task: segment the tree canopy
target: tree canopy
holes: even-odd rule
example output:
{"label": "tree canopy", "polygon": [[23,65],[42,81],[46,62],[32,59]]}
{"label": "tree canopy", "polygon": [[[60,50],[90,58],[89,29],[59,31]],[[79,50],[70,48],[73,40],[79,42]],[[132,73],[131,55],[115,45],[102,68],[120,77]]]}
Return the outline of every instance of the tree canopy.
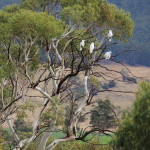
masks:
{"label": "tree canopy", "polygon": [[144,83],[141,83],[139,90],[136,95],[136,99],[132,110],[130,111],[126,111],[123,117],[118,130],[115,137],[113,142],[111,143],[115,145],[113,146],[120,149],[121,148],[124,150],[136,149],[139,150],[145,150],[149,149],[150,145],[149,141],[148,141],[150,134],[149,120],[150,116],[150,94],[149,96],[150,90],[150,83],[142,82]]}
{"label": "tree canopy", "polygon": [[[116,0],[111,0],[110,3],[115,4],[120,8],[125,9],[123,10],[128,11],[131,13],[132,19],[133,19],[135,23],[135,27],[133,35],[133,37],[128,44],[124,44],[122,43],[118,45],[115,47],[113,48],[116,49],[123,50],[129,48],[129,47],[135,49],[132,47],[138,47],[138,51],[133,52],[129,54],[125,54],[118,57],[120,59],[132,65],[138,64],[143,65],[150,66],[150,62],[149,58],[150,56],[149,45],[149,19],[150,21],[149,14],[149,1],[144,1],[136,0],[132,1],[128,0],[124,1]],[[1,8],[9,4],[16,3],[20,2],[17,0],[1,0],[0,4]],[[34,2],[30,1],[28,4],[31,9],[35,8],[35,3],[37,0],[32,1]],[[65,6],[71,2],[63,1],[64,3]],[[71,1],[72,5],[76,3],[78,1]],[[92,15],[86,14],[90,17]],[[88,1],[84,1],[85,3]],[[45,5],[46,3],[46,2],[45,0]],[[48,2],[50,2],[51,1],[47,1]],[[79,0],[78,3],[80,2],[81,3]],[[115,51],[118,52],[117,50]]]}
{"label": "tree canopy", "polygon": [[[104,53],[115,43],[108,38],[108,30],[114,31],[110,38],[114,38],[119,41],[127,41],[132,35],[134,24],[129,14],[118,8],[114,5],[101,0],[79,0],[72,1],[62,0],[47,0],[43,1],[39,0],[36,1],[22,0],[20,5],[12,5],[0,10],[0,57],[2,73],[0,77],[1,95],[0,99],[2,104],[1,110],[0,123],[7,122],[16,143],[11,142],[11,147],[19,147],[26,150],[31,144],[34,141],[40,136],[39,142],[39,149],[51,150],[55,148],[59,143],[69,141],[86,141],[86,137],[91,133],[99,131],[103,133],[112,131],[104,128],[102,129],[95,127],[88,131],[78,128],[79,121],[83,116],[84,111],[87,105],[92,105],[93,97],[104,90],[99,89],[102,83],[97,78],[103,77],[104,83],[107,76],[103,72],[105,68],[109,74],[120,73],[105,67],[101,63],[104,58]],[[31,133],[22,138],[19,132],[16,132],[11,122],[10,115],[16,113],[19,120],[27,116],[28,111],[34,112],[32,111],[37,108],[40,110],[34,120]],[[64,133],[64,137],[56,139],[52,142],[48,143],[49,136],[59,129]],[[29,97],[36,99],[35,104],[28,103]],[[80,43],[84,38],[86,42],[85,45],[81,47]],[[95,67],[99,67],[101,72],[96,72]],[[37,102],[38,98],[42,101],[38,106]],[[66,115],[67,111],[67,108],[69,108],[70,115]],[[114,74],[111,80],[117,80]],[[84,92],[78,93],[80,87]],[[44,61],[40,60],[44,57]],[[109,91],[109,89],[105,89],[105,91]],[[91,43],[92,45],[92,53],[91,50]],[[114,92],[121,92],[119,91],[111,91]]]}

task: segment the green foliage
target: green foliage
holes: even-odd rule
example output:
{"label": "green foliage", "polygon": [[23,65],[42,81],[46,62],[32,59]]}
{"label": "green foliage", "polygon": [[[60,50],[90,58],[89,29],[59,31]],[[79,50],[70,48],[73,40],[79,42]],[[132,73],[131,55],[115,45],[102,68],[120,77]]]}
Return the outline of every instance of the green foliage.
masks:
{"label": "green foliage", "polygon": [[123,40],[127,39],[127,38],[132,36],[133,26],[134,26],[133,22],[130,17],[130,15],[129,13],[125,13],[122,9],[119,9],[114,5],[107,3],[101,1],[103,0],[96,0],[92,1],[90,0],[86,1],[82,0],[78,1],[70,1],[62,0],[62,7],[63,5],[62,15],[63,19],[69,22],[78,24],[81,23],[86,26],[87,25],[91,23],[94,23],[95,25],[95,29],[100,27],[105,29],[110,28],[115,29],[114,33],[115,37]]}
{"label": "green foliage", "polygon": [[[98,144],[100,144],[100,142],[98,138],[93,138],[90,142],[91,143],[82,142],[83,141],[77,141],[65,142],[61,143],[55,148],[53,149],[56,150],[62,150],[60,149],[67,150],[111,150],[109,146],[108,145],[104,146],[106,145],[102,146]],[[50,139],[49,142],[50,143],[54,140],[52,139]],[[94,144],[89,144],[92,143]]]}
{"label": "green foliage", "polygon": [[28,150],[37,150],[38,148],[38,143],[32,142],[29,147]]}
{"label": "green foliage", "polygon": [[22,135],[24,136],[28,136],[31,134],[27,135],[24,135],[26,131],[27,134],[29,133],[27,132],[31,132],[32,131],[32,127],[31,123],[26,120],[28,116],[27,113],[27,111],[29,111],[33,113],[34,113],[35,106],[29,102],[27,101],[25,104],[20,106],[17,113],[16,119],[14,121],[14,127],[17,132],[19,132],[20,135],[24,134]]}
{"label": "green foliage", "polygon": [[[25,60],[24,54],[24,50],[26,50],[31,51],[29,57],[30,57],[30,61],[28,63],[30,71],[33,71],[37,69],[40,62],[40,57],[36,53],[39,49],[40,46],[46,42],[48,42],[53,38],[58,37],[61,35],[65,28],[65,26],[63,22],[59,20],[57,20],[52,16],[51,16],[44,12],[40,13],[29,10],[20,9],[18,5],[11,5],[13,6],[8,6],[4,8],[4,9],[0,11],[0,67],[3,69],[0,69],[0,81],[3,77],[7,78],[15,72],[14,64],[10,61],[9,62],[8,58],[7,49],[11,55],[12,59],[18,60],[21,66],[21,62]],[[34,46],[33,43],[30,47],[26,45],[29,43],[32,43],[34,40]],[[5,46],[7,50],[4,49],[4,45]]]}
{"label": "green foliage", "polygon": [[104,83],[101,87],[106,90],[111,89],[109,88],[114,88],[116,86],[116,82],[113,80],[109,81],[108,83]]}
{"label": "green foliage", "polygon": [[17,112],[17,115],[14,121],[14,128],[17,132],[20,138],[22,139],[30,137],[32,134],[32,126],[31,122],[30,122],[26,119],[28,118],[27,111],[29,111],[33,113],[35,108],[34,105],[27,101],[24,105],[19,106],[19,108]]}
{"label": "green foliage", "polygon": [[15,141],[13,137],[12,139],[12,134],[8,128],[2,129],[4,128],[0,128],[0,138],[3,142],[4,143],[0,143],[0,145],[4,148],[1,150],[10,150],[10,149],[12,145],[12,143],[15,144],[17,143]]}
{"label": "green foliage", "polygon": [[37,4],[38,0],[21,0],[21,8],[26,9],[33,10],[37,10],[35,9],[39,6]]}
{"label": "green foliage", "polygon": [[1,9],[7,5],[10,5],[15,3],[18,4],[20,0],[1,0],[0,3],[0,9]]}
{"label": "green foliage", "polygon": [[0,128],[0,150],[5,150],[3,148],[5,140],[4,138],[4,134],[2,130]]}
{"label": "green foliage", "polygon": [[0,92],[1,92],[0,95],[2,98],[2,91],[3,93],[3,101],[4,105],[8,105],[10,103],[11,99],[10,99],[12,92],[13,87],[12,86],[8,86],[2,89],[1,87]]}
{"label": "green foliage", "polygon": [[[101,0],[82,0],[78,1],[78,0],[71,1],[61,0],[62,11],[61,12],[61,19],[64,20],[71,25],[76,24],[81,24],[84,26],[82,27],[87,27],[88,24],[94,23],[95,24],[93,30],[95,30],[97,26],[99,28],[104,28],[104,32],[106,33],[108,29],[109,28],[113,29],[115,34],[114,34],[117,39],[123,40],[127,40],[127,38],[132,36],[133,29],[134,25],[129,13],[124,12],[122,9],[118,9],[116,6],[105,2]],[[43,1],[39,0],[30,0],[32,1],[26,0],[22,0],[21,7],[25,9],[35,10],[44,11],[49,13],[49,6],[50,2],[54,2],[51,0],[47,0]]]}
{"label": "green foliage", "polygon": [[5,11],[9,13],[12,13],[18,11],[20,8],[20,6],[16,4],[12,4],[14,5],[10,5],[3,8],[3,11]]}
{"label": "green foliage", "polygon": [[14,36],[18,36],[22,38],[28,37],[29,36],[33,37],[44,38],[48,40],[52,38],[57,37],[62,33],[64,28],[63,27],[63,22],[57,20],[53,17],[48,15],[49,14],[43,13],[39,13],[28,10],[20,10],[11,17],[9,21],[11,25],[13,34]]}
{"label": "green foliage", "polygon": [[[19,130],[21,130],[21,131],[17,131],[17,133],[19,135],[20,139],[30,138],[32,136],[32,128],[31,128],[31,124],[29,124],[23,121],[23,123],[25,123],[24,125],[21,123],[20,120],[18,124],[19,126],[16,126],[16,127],[19,127],[20,126]],[[20,123],[20,124],[19,124]]]}
{"label": "green foliage", "polygon": [[33,114],[35,109],[34,103],[33,105],[31,102],[27,101],[19,107],[21,109],[19,110],[26,111],[31,111]]}
{"label": "green foliage", "polygon": [[140,88],[136,95],[136,98],[133,109],[131,111],[127,111],[125,112],[121,122],[119,128],[113,141],[112,140],[112,145],[116,148],[124,150],[148,150],[150,146],[149,140],[148,140],[150,136],[150,128],[149,124],[150,116],[150,83],[143,82],[142,84],[141,82]]}
{"label": "green foliage", "polygon": [[94,86],[96,86],[94,87],[100,89],[100,86],[98,78],[97,78],[93,76],[91,76],[89,80],[90,83]]}
{"label": "green foliage", "polygon": [[[98,36],[105,34],[105,36],[110,28],[114,31],[114,36],[116,39],[125,40],[132,36],[133,26],[133,22],[129,14],[119,9],[114,5],[105,2],[101,0],[67,0],[61,0],[59,1],[62,7],[61,15],[60,20],[56,19],[57,17],[53,14],[49,12],[49,6],[50,2],[54,2],[54,0],[30,0],[22,0],[21,5],[17,5],[9,6],[0,11],[0,60],[4,62],[1,66],[8,69],[3,69],[1,80],[5,76],[9,78],[11,73],[14,71],[13,76],[17,72],[19,77],[28,72],[30,76],[38,69],[40,62],[39,57],[36,52],[44,48],[49,46],[52,39],[59,38],[67,27],[74,25],[81,25],[79,29],[77,28],[75,32],[72,33],[69,38],[72,38],[78,42],[86,30],[88,25],[92,24],[91,29],[85,36],[89,38],[92,32],[100,28],[102,29]],[[52,97],[52,100],[55,104],[46,108],[41,117],[39,126],[48,127],[53,126],[63,126],[65,121],[64,117],[65,115],[63,106],[59,104],[60,100],[56,97]],[[14,123],[15,127],[22,139],[31,136],[30,130],[31,132],[30,124],[25,121],[27,115],[26,111],[34,111],[34,106],[28,103],[24,105],[20,106],[18,111],[17,118]],[[105,106],[101,108],[104,112],[104,116],[101,117],[102,122],[105,122],[105,126],[101,122],[100,127],[105,128],[111,127],[113,123],[112,115]],[[86,145],[81,145],[78,143],[75,144],[78,145],[78,149],[95,149],[95,150],[100,148],[95,146],[90,144]],[[92,79],[91,81],[94,86],[98,87],[97,79]],[[62,47],[63,47],[68,37],[61,41]],[[34,143],[30,147],[30,149],[36,149],[36,145]],[[91,38],[91,41],[96,39]],[[18,70],[15,70],[15,65]],[[10,65],[12,69],[9,70],[9,69]],[[29,54],[27,59],[26,55]],[[87,54],[87,51],[83,52]],[[27,70],[22,70],[25,68]],[[89,47],[89,43],[87,46]],[[65,48],[68,50],[69,48]],[[60,51],[62,50],[60,47]],[[6,71],[8,70],[11,72]]]}
{"label": "green foliage", "polygon": [[113,88],[116,87],[116,82],[114,80],[110,80],[112,81],[109,81],[108,86],[109,84],[109,88]]}
{"label": "green foliage", "polygon": [[[115,0],[111,0],[110,3],[115,4],[120,8],[122,8],[119,13],[117,13],[116,17],[124,26],[128,25],[127,21],[131,22],[129,20],[124,22],[123,19],[127,19],[130,17],[123,16],[125,17],[120,17],[122,14],[122,9],[131,13],[131,16],[135,23],[135,28],[133,36],[133,38],[129,43],[127,47],[125,42],[125,44],[121,43],[120,45],[115,48],[116,52],[127,49],[129,47],[134,46],[135,48],[135,44],[138,48],[140,45],[140,50],[135,52],[130,52],[130,56],[125,54],[119,57],[122,59],[126,62],[132,65],[138,64],[150,66],[150,61],[149,56],[150,58],[149,41],[149,10],[150,8],[149,1],[133,0],[135,1],[125,0],[127,1]],[[72,12],[74,12],[80,15],[84,13],[86,17],[81,19],[84,19],[85,23],[86,21],[89,17],[91,21],[95,20],[96,14],[97,13],[101,11],[99,6],[98,5],[96,6],[97,3],[100,3],[100,0],[93,1],[91,0],[61,0],[62,5],[65,10],[66,10],[66,14],[65,19],[68,19],[67,14],[68,16],[72,15],[73,16],[72,20],[82,20],[76,15],[72,14]],[[53,1],[51,0],[43,0],[45,1],[39,0],[22,0],[22,8],[27,9],[37,10],[41,10],[44,11],[44,6],[48,4],[48,2]],[[0,2],[0,6],[2,7],[9,4],[16,3],[19,1],[17,0],[1,0]],[[109,19],[109,15],[110,17],[114,17],[114,15],[110,16],[109,10],[104,7],[105,14],[104,14],[102,18],[105,19],[106,15]],[[86,10],[80,8],[84,8],[84,4],[86,8],[87,6],[89,10],[90,11],[84,11]],[[130,28],[133,26],[128,26],[125,28]],[[91,15],[94,16],[91,20]],[[36,1],[39,4],[35,4]],[[117,25],[116,21],[114,25]],[[130,32],[126,33],[130,35]],[[94,5],[95,9],[92,8]],[[101,20],[98,21],[101,23]],[[115,33],[118,35],[118,32]],[[89,3],[89,5],[85,4]],[[71,9],[72,6],[72,11]],[[68,15],[67,13],[68,10]]]}
{"label": "green foliage", "polygon": [[109,99],[105,99],[107,100],[102,101],[104,100],[98,100],[97,104],[98,102],[98,104],[96,107],[95,105],[91,112],[91,122],[90,122],[94,128],[106,129],[116,126],[116,120],[114,112],[113,112],[116,107],[112,104],[111,103]]}
{"label": "green foliage", "polygon": [[121,72],[122,76],[122,80],[125,82],[126,81],[133,83],[137,83],[137,79],[133,77],[130,77],[129,72],[130,71],[122,69]]}
{"label": "green foliage", "polygon": [[[64,111],[64,107],[62,106],[53,106],[51,107],[46,110],[45,111],[42,115],[41,120],[41,125],[44,126],[48,127],[53,125],[58,126],[63,125],[64,121],[64,114],[63,116]],[[63,117],[60,117],[61,116]]]}
{"label": "green foliage", "polygon": [[111,0],[111,2],[115,4],[119,7],[125,9],[123,10],[128,11],[131,13],[132,19],[133,19],[135,23],[135,27],[133,35],[133,37],[128,44],[125,44],[121,43],[113,48],[117,49],[116,50],[117,53],[118,51],[128,49],[128,47],[134,47],[132,48],[138,47],[138,50],[136,51],[130,52],[120,56],[119,58],[132,65],[134,65],[138,64],[143,65],[150,66],[150,58],[149,60],[150,55],[150,51],[149,44],[150,46],[149,36],[150,32],[149,31],[149,22],[150,18],[149,11],[150,8],[149,1],[134,0],[134,1],[127,0],[125,1],[115,0]]}
{"label": "green foliage", "polygon": [[62,21],[59,21],[57,20],[53,17],[45,13],[38,13],[33,11],[20,9],[12,13],[14,11],[10,10],[14,7],[12,6],[8,6],[10,7],[6,7],[4,10],[0,11],[0,29],[1,34],[0,38],[3,39],[8,39],[8,35],[12,34],[13,37],[25,38],[34,37],[38,37],[39,40],[45,39],[48,40],[52,38],[57,37],[64,31],[64,25]]}

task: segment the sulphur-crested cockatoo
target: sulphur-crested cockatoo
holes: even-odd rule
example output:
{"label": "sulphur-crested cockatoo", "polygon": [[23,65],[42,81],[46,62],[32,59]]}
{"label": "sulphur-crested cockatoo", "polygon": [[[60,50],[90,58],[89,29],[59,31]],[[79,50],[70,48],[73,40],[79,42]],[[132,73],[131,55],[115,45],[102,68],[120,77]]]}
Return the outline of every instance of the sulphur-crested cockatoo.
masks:
{"label": "sulphur-crested cockatoo", "polygon": [[106,59],[110,59],[111,57],[112,52],[110,50],[108,53],[107,51],[104,55],[105,60]]}
{"label": "sulphur-crested cockatoo", "polygon": [[94,44],[94,43],[93,41],[90,45],[90,53],[92,54],[95,47]]}
{"label": "sulphur-crested cockatoo", "polygon": [[81,52],[84,47],[85,45],[85,40],[82,40],[80,43],[80,50]]}
{"label": "sulphur-crested cockatoo", "polygon": [[113,35],[112,30],[109,30],[108,34],[108,38],[109,42],[111,42]]}

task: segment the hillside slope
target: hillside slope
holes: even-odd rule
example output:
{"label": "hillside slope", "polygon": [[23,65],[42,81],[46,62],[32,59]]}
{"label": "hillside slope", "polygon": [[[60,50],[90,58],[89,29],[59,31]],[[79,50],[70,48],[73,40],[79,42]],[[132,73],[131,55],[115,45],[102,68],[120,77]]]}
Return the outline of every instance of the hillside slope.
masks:
{"label": "hillside slope", "polygon": [[123,1],[117,0],[111,0],[110,2],[117,5],[118,7],[123,9],[126,11],[130,12],[133,19],[135,23],[135,29],[133,35],[133,39],[131,39],[127,45],[126,44],[121,44],[115,48],[121,50],[123,50],[127,48],[127,47],[131,47],[136,48],[134,47],[139,47],[139,50],[135,52],[130,53],[129,55],[125,54],[119,58],[126,60],[124,61],[132,65],[138,64],[143,65],[150,66],[150,43],[149,39],[150,35],[149,25],[150,21],[150,1],[148,0],[142,0],[144,1],[138,0],[127,0]]}
{"label": "hillside slope", "polygon": [[[101,92],[103,93],[99,93],[93,100],[102,99],[104,100],[107,96],[109,98],[112,103],[116,106],[118,106],[122,109],[120,110],[124,110],[127,108],[131,108],[133,104],[135,98],[135,94],[129,93],[119,93],[105,92]],[[29,90],[27,94],[29,96],[28,101],[36,106],[34,113],[30,112],[28,112],[28,117],[27,117],[29,121],[34,122],[34,119],[37,118],[38,115],[40,111],[42,103],[43,103],[43,99],[40,98],[40,93],[34,90]],[[126,65],[130,70],[134,76],[139,77],[137,80],[139,84],[142,80],[143,79],[148,79],[150,82],[150,68],[141,66],[128,66]],[[121,91],[129,91],[136,92],[138,89],[138,84],[134,84],[132,83],[119,81],[117,84],[118,85],[114,88],[112,88],[112,90]],[[118,64],[110,63],[111,64],[106,64],[105,67],[118,71],[120,71],[124,68],[123,66]],[[85,127],[88,126],[89,120],[89,116],[86,117],[88,118],[85,123],[80,123],[81,127]],[[87,106],[85,111],[89,111],[91,108],[91,106]],[[7,127],[7,126],[6,122],[3,126],[3,127]],[[108,72],[104,69],[105,70],[100,70],[103,71],[105,73],[107,73]],[[113,73],[111,79],[112,79],[115,77]],[[98,73],[99,69],[97,68],[95,68],[97,71]],[[36,96],[34,95],[38,96],[36,98],[30,96]],[[24,103],[24,101],[20,101],[20,103]],[[100,77],[99,80],[102,80]],[[82,76],[81,74],[80,77]],[[37,76],[38,78],[38,75]]]}

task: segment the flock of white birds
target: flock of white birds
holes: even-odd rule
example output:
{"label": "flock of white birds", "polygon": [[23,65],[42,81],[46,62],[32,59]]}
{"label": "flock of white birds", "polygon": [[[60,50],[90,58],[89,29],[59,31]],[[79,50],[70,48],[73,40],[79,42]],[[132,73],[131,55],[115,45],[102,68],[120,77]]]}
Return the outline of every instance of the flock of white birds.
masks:
{"label": "flock of white birds", "polygon": [[[109,30],[108,33],[107,37],[109,42],[113,41],[112,40],[113,34],[112,30]],[[110,50],[108,53],[107,51],[104,55],[105,60],[106,59],[110,59],[111,57],[112,52]],[[90,49],[89,53],[92,54],[95,48],[95,44],[93,41],[90,45]],[[82,40],[80,43],[80,50],[81,52],[84,48],[85,46],[85,40]]]}

